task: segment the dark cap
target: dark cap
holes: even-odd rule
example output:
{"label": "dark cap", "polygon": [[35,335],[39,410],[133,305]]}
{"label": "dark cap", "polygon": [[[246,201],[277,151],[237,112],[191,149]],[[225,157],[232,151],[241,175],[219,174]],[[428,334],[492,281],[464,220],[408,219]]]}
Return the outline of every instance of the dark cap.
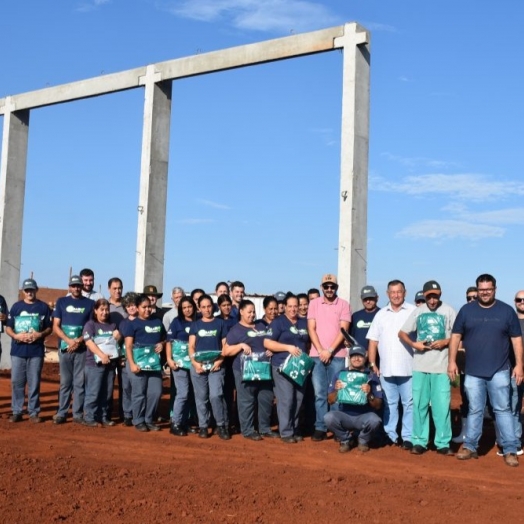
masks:
{"label": "dark cap", "polygon": [[155,296],[159,298],[163,296],[163,293],[159,293],[156,286],[152,285],[148,285],[143,288],[143,294],[150,296]]}
{"label": "dark cap", "polygon": [[83,284],[81,277],[77,275],[72,275],[70,278],[69,282],[69,286],[78,285],[82,286]]}
{"label": "dark cap", "polygon": [[424,292],[422,291],[420,291],[416,293],[415,298],[415,303],[419,302],[420,301],[424,301],[425,303],[425,299]]}
{"label": "dark cap", "polygon": [[38,290],[38,287],[36,281],[33,279],[29,278],[29,279],[24,280],[22,285],[22,289],[25,290],[31,289]]}
{"label": "dark cap", "polygon": [[429,294],[436,294],[440,296],[442,292],[441,288],[439,283],[433,280],[429,281],[424,284],[423,289],[424,296],[426,296]]}
{"label": "dark cap", "polygon": [[286,298],[286,294],[284,292],[280,291],[279,291],[274,294],[274,298],[278,301],[276,302],[282,302]]}
{"label": "dark cap", "polygon": [[467,294],[474,292],[476,293],[478,292],[478,288],[474,286],[471,286],[467,288],[466,293]]}
{"label": "dark cap", "polygon": [[366,357],[366,351],[364,347],[358,344],[353,346],[349,349],[349,357],[353,356],[354,355],[359,355],[365,357]]}
{"label": "dark cap", "polygon": [[377,292],[373,286],[366,286],[362,288],[361,293],[361,299],[370,298],[377,298],[378,296]]}

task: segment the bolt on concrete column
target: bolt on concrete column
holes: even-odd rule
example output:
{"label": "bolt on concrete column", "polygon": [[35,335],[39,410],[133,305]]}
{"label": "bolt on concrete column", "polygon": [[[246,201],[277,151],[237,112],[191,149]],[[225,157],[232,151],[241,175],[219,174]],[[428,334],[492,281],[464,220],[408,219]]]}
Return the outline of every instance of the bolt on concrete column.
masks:
{"label": "bolt on concrete column", "polygon": [[360,289],[366,284],[367,274],[367,211],[368,189],[369,114],[370,96],[370,38],[365,29],[355,23],[345,25],[345,35],[335,39],[335,45],[343,48],[342,128],[341,139],[340,205],[338,261],[339,295],[345,299],[349,299],[354,309],[360,309]]}
{"label": "bolt on concrete column", "polygon": [[[21,259],[21,247],[25,190],[29,124],[29,110],[17,111],[5,111],[4,119],[1,162],[0,169],[0,292],[5,298],[9,307],[18,300]],[[4,347],[0,364],[0,368],[8,369],[12,366],[9,351]],[[3,343],[7,346],[7,337],[2,334]]]}
{"label": "bolt on concrete column", "polygon": [[161,73],[156,73],[153,66],[148,66],[146,75],[140,79],[140,83],[145,86],[145,99],[139,199],[138,208],[138,222],[135,279],[135,288],[138,292],[146,285],[156,285],[161,292],[163,285],[165,242],[168,164],[170,135],[172,81],[161,81]]}

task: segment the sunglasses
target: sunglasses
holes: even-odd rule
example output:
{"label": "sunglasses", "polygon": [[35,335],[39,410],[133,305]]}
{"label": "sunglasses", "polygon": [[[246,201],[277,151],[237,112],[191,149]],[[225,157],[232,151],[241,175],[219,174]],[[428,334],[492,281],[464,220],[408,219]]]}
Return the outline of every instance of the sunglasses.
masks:
{"label": "sunglasses", "polygon": [[467,300],[468,302],[472,301],[477,300],[477,295],[469,295],[471,296],[467,296]]}
{"label": "sunglasses", "polygon": [[330,289],[334,290],[338,287],[334,284],[323,284],[322,287],[325,290],[330,290]]}
{"label": "sunglasses", "polygon": [[516,297],[515,300],[516,303],[523,303],[524,301],[524,296],[523,298],[519,297]]}

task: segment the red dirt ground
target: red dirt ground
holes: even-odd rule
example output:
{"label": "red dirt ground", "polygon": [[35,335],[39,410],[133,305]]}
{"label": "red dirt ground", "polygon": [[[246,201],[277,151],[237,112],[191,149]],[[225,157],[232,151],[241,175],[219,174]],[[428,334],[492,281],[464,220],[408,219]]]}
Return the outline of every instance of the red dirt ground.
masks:
{"label": "red dirt ground", "polygon": [[[88,523],[160,523],[164,522],[209,523],[333,523],[346,521],[376,523],[419,522],[517,522],[523,519],[524,463],[518,468],[508,468],[494,451],[492,429],[483,438],[480,459],[461,463],[454,458],[437,456],[434,451],[415,457],[398,448],[373,449],[367,455],[354,450],[341,456],[333,439],[314,444],[309,438],[293,446],[272,440],[253,442],[236,435],[226,443],[215,436],[204,442],[193,435],[179,439],[170,435],[166,423],[162,432],[144,434],[123,426],[93,429],[69,423],[58,427],[50,420],[56,409],[58,380],[57,365],[45,364],[42,392],[43,424],[10,423],[10,381],[7,373],[0,375],[0,502],[2,522],[15,523],[55,522]],[[453,390],[453,408],[458,404],[458,395]]]}

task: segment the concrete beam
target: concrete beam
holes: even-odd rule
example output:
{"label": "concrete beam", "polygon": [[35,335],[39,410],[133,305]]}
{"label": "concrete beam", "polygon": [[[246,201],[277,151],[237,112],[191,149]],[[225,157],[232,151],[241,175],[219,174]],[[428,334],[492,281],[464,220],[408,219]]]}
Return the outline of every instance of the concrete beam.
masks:
{"label": "concrete beam", "polygon": [[366,284],[367,274],[367,219],[368,185],[369,123],[370,91],[370,36],[360,25],[352,23],[345,26],[344,36],[336,40],[336,45],[343,47],[343,85],[340,186],[340,209],[338,261],[339,295],[349,300],[354,309],[360,309],[360,290]]}
{"label": "concrete beam", "polygon": [[165,236],[169,148],[170,138],[172,81],[159,82],[160,74],[154,71],[154,66],[148,66],[146,74],[140,78],[141,85],[145,85],[145,94],[144,113],[138,217],[137,242],[135,274],[135,290],[141,291],[144,285],[156,285],[159,290],[163,290],[163,280],[165,245]]}
{"label": "concrete beam", "polygon": [[[18,299],[21,259],[21,247],[25,190],[29,124],[29,110],[15,112],[10,110],[4,114],[4,119],[1,162],[0,167],[0,292],[5,298],[9,307]],[[5,344],[0,363],[0,369],[11,368],[10,356],[6,335],[1,335]]]}

